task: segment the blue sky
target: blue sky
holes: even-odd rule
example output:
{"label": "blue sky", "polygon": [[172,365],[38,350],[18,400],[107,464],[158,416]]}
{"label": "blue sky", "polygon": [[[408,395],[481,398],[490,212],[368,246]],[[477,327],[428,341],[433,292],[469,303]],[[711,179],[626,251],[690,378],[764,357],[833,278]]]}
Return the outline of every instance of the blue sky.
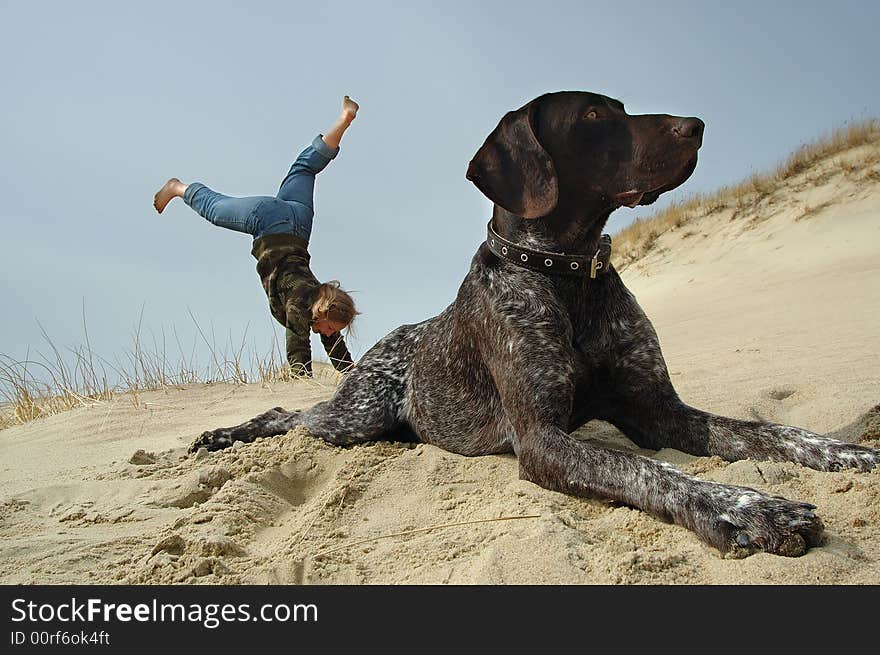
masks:
{"label": "blue sky", "polygon": [[[246,341],[245,352],[267,353],[275,331],[250,253],[250,237],[213,227],[176,199],[160,217],[151,206],[153,193],[170,176],[201,182],[230,195],[274,194],[293,157],[335,118],[343,93],[361,103],[361,113],[344,140],[340,156],[317,178],[315,226],[310,247],[315,275],[352,289],[361,313],[350,346],[356,358],[394,327],[436,315],[451,302],[483,235],[491,204],[463,177],[470,158],[504,113],[549,90],[591,90],[620,98],[630,113],[665,113],[700,116],[707,126],[700,162],[691,180],[664,201],[719,187],[778,164],[791,150],[848,120],[879,115],[880,3],[866,2],[459,2],[49,2],[15,3],[0,1],[0,118],[0,218],[2,224],[0,353],[21,360],[30,347],[45,350],[37,319],[60,348],[83,343],[82,312],[85,306],[91,345],[109,359],[128,348],[143,307],[142,339],[176,330],[186,350],[200,340],[189,312],[216,343]],[[608,226],[612,232],[654,208],[617,211]]]}

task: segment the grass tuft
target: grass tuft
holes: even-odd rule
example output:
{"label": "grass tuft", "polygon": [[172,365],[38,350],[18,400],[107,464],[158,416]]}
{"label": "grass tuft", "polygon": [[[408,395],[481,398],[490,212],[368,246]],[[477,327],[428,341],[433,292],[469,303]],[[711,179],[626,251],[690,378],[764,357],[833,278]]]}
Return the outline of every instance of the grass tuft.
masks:
{"label": "grass tuft", "polygon": [[[172,330],[177,354],[169,352],[167,335],[163,332],[144,340],[142,333],[143,308],[132,336],[132,346],[113,362],[104,358],[92,349],[83,310],[84,344],[63,351],[57,347],[41,324],[38,325],[48,353],[28,351],[21,361],[0,353],[0,430],[72,409],[100,404],[124,394],[137,406],[140,392],[178,388],[193,384],[244,384],[258,382],[265,385],[299,379],[289,367],[274,330],[269,354],[258,354],[255,344],[248,358],[245,354],[247,330],[239,342],[233,343],[231,337],[219,348],[214,335],[209,339],[191,312],[198,333],[210,352],[210,364],[200,367],[195,360],[195,343],[189,352],[185,351],[176,330]],[[315,367],[315,378],[304,378],[315,385],[336,384],[342,377],[331,368],[318,363]]]}

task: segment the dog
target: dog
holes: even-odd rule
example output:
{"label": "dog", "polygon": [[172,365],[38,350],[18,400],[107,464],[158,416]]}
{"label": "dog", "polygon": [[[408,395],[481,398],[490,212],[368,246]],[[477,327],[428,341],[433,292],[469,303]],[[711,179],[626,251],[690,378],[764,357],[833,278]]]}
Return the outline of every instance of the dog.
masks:
{"label": "dog", "polygon": [[643,449],[674,448],[696,456],[785,461],[824,471],[851,468],[867,472],[880,462],[880,450],[830,439],[800,428],[717,416],[688,406],[676,395],[652,325],[609,261],[610,239],[601,232],[611,212],[622,206],[646,205],[685,182],[695,169],[705,124],[698,118],[663,115],[629,115],[619,100],[588,92],[558,92],[543,95],[504,116],[470,161],[466,176],[494,205],[486,241],[480,245],[454,302],[437,317],[396,329],[373,346],[340,384],[332,398],[300,413],[274,408],[238,426],[205,432],[189,448],[214,450],[283,433],[301,425],[329,443],[344,446],[376,440],[422,441],[465,456],[515,452],[521,478],[555,491],[586,497],[605,496],[685,527],[722,552],[742,556],[758,551],[797,557],[822,539],[823,525],[813,505],[687,475],[668,464],[628,452],[595,447],[569,435],[591,419],[607,420]]}

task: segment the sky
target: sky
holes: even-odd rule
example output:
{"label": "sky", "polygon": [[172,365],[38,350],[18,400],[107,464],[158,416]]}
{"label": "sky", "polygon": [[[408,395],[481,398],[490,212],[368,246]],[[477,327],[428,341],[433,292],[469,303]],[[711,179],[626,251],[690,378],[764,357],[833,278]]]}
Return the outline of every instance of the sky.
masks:
{"label": "sky", "polygon": [[[777,165],[795,148],[850,120],[879,115],[880,2],[690,2],[492,1],[332,2],[50,2],[0,2],[0,155],[2,307],[0,354],[18,360],[48,350],[40,325],[62,351],[86,342],[108,360],[131,348],[135,333],[148,345],[166,340],[169,357],[196,352],[199,363],[209,364],[203,340],[263,356],[284,333],[271,317],[250,250],[252,237],[212,226],[177,199],[159,216],[152,207],[153,194],[168,177],[201,182],[227,195],[273,195],[297,153],[335,120],[344,93],[359,101],[362,110],[343,140],[340,155],[317,177],[315,222],[310,245],[313,271],[320,280],[336,279],[352,292],[360,312],[348,345],[357,359],[392,328],[438,315],[453,299],[485,232],[492,205],[465,177],[468,162],[503,115],[545,92],[583,89],[622,99],[628,112],[699,116],[707,125],[699,165],[689,181],[651,207],[617,210],[608,223],[611,233],[677,199],[718,188]],[[313,356],[324,359],[319,340],[313,336]]]}

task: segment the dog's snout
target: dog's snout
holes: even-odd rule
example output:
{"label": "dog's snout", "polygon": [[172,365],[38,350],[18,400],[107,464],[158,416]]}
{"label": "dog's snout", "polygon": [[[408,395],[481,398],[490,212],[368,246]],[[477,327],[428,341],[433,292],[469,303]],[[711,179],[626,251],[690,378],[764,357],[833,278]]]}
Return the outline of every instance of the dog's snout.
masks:
{"label": "dog's snout", "polygon": [[704,122],[697,117],[681,118],[673,127],[673,132],[679,137],[683,139],[688,139],[701,140],[705,126]]}

